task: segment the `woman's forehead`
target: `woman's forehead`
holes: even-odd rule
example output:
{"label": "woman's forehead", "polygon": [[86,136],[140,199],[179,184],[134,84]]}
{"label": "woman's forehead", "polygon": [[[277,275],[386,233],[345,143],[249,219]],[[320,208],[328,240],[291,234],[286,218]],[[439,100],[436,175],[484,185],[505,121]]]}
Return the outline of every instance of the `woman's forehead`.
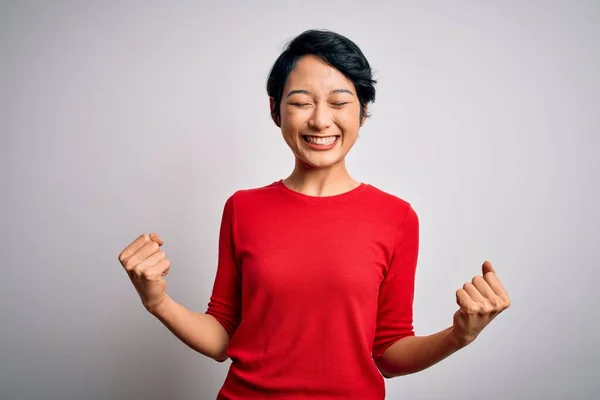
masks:
{"label": "woman's forehead", "polygon": [[289,75],[284,89],[285,95],[290,91],[295,90],[304,90],[314,93],[344,93],[340,89],[345,89],[351,93],[354,93],[354,85],[350,80],[337,69],[315,56],[305,56],[299,60]]}

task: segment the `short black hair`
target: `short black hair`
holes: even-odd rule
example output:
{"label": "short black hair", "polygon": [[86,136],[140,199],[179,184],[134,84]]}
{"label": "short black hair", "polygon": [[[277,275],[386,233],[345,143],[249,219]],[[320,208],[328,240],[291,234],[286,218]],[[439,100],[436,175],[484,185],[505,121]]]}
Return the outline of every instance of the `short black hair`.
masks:
{"label": "short black hair", "polygon": [[373,72],[368,61],[358,46],[352,41],[344,36],[328,30],[307,30],[290,41],[275,62],[270,72],[267,82],[267,94],[274,99],[274,107],[272,113],[272,118],[280,119],[280,106],[284,87],[288,77],[299,59],[306,55],[315,55],[342,73],[354,84],[360,104],[360,117],[362,121],[367,104],[375,101],[375,87],[376,81],[373,77]]}

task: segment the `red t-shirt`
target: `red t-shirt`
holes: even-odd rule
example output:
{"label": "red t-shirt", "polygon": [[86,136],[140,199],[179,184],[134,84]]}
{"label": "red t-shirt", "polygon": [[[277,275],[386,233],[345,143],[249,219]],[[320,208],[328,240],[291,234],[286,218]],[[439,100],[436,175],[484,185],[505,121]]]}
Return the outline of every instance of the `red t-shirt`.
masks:
{"label": "red t-shirt", "polygon": [[267,186],[237,191],[225,202],[221,223],[217,272],[207,312],[218,320],[231,336],[227,352],[232,364],[217,399],[275,398],[280,399],[345,399],[380,400],[385,398],[385,383],[373,360],[382,355],[388,347],[402,337],[414,335],[412,320],[415,269],[417,263],[419,236],[418,218],[410,203],[365,183],[343,194],[324,197],[308,196],[289,189],[280,180]]}

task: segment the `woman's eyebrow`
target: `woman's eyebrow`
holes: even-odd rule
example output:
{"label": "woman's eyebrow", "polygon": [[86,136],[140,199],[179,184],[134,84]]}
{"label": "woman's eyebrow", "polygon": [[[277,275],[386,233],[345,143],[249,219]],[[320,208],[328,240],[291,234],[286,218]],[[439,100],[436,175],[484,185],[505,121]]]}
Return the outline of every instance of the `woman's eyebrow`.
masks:
{"label": "woman's eyebrow", "polygon": [[[285,97],[289,97],[294,94],[304,94],[309,95],[313,94],[310,91],[302,89],[298,89],[294,90],[291,90]],[[330,94],[345,93],[347,93],[351,95],[355,94],[351,91],[347,89],[335,89],[330,92]]]}
{"label": "woman's eyebrow", "polygon": [[353,95],[355,94],[351,91],[347,89],[335,89],[330,92],[330,94],[343,93],[347,93],[351,95]]}

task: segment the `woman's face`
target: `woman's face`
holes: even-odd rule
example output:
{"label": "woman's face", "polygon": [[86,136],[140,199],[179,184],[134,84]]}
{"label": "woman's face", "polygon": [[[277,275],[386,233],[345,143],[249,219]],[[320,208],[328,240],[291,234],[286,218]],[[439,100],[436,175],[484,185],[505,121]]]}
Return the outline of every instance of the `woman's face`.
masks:
{"label": "woman's face", "polygon": [[[283,91],[280,108],[280,120],[274,120],[280,126],[284,139],[298,160],[311,167],[316,168],[330,167],[343,161],[346,155],[357,139],[359,129],[366,118],[360,119],[360,105],[354,85],[339,71],[316,56],[308,55],[298,60],[294,69],[289,75]],[[275,105],[271,98],[271,109]]]}

